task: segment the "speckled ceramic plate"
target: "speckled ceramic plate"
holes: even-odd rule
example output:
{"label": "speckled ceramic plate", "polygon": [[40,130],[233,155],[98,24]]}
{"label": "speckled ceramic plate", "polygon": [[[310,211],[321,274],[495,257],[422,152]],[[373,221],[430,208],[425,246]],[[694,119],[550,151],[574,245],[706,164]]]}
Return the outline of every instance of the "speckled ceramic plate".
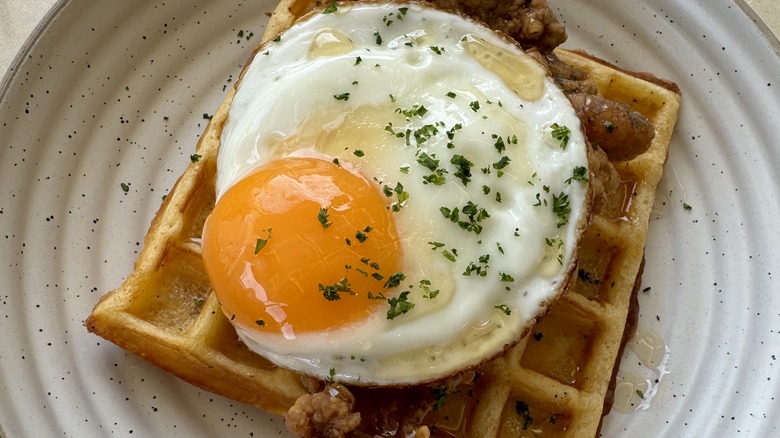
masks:
{"label": "speckled ceramic plate", "polygon": [[[87,332],[81,323],[102,294],[118,285],[130,271],[148,224],[162,199],[184,167],[205,123],[203,114],[212,113],[260,34],[275,1],[181,1],[97,2],[76,0],[59,2],[39,27],[5,79],[0,90],[0,247],[3,265],[0,283],[0,436],[277,436],[284,427],[281,420],[188,385]],[[777,44],[733,1],[682,2],[670,0],[608,1],[551,0],[570,32],[568,47],[584,48],[625,68],[647,70],[677,81],[684,92],[683,109],[659,195],[648,246],[640,325],[664,338],[670,350],[669,370],[647,410],[630,414],[612,413],[605,421],[604,436],[775,436],[779,435],[780,302],[780,232],[780,195],[777,170],[780,166],[780,59]]]}

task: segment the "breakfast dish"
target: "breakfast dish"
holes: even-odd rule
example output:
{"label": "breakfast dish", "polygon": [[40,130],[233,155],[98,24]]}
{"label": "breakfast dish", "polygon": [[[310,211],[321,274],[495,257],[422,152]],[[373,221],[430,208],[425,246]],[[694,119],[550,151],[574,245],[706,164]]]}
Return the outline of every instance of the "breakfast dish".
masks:
{"label": "breakfast dish", "polygon": [[[255,44],[275,3],[222,0],[182,4],[158,1],[104,6],[81,0],[65,0],[46,16],[0,85],[0,130],[5,141],[1,165],[0,225],[3,229],[3,332],[0,427],[4,436],[66,435],[73,436],[288,436],[282,420],[250,405],[229,400],[189,384],[105,340],[87,333],[81,325],[103,292],[116,288],[131,271],[154,212],[189,162],[206,121],[201,114],[214,112]],[[779,134],[773,120],[779,89],[772,77],[780,68],[776,40],[763,34],[743,2],[674,3],[652,0],[620,2],[559,0],[552,5],[570,34],[565,47],[584,49],[625,68],[647,70],[678,82],[686,95],[652,214],[640,297],[640,327],[662,335],[671,353],[671,367],[645,411],[624,414],[617,406],[603,420],[603,436],[643,435],[774,436],[777,430],[776,328],[777,318],[776,234],[777,186],[772,176],[779,159],[773,146]],[[637,364],[628,346],[621,373]]]}
{"label": "breakfast dish", "polygon": [[[514,49],[467,19],[451,24],[454,16],[408,4],[345,6],[341,12],[335,4],[320,10],[287,33],[275,34],[289,26],[278,13],[266,33],[266,43],[256,53],[237,85],[213,115],[190,165],[155,217],[134,272],[119,289],[105,296],[85,324],[92,331],[201,387],[239,401],[261,406],[266,411],[287,415],[288,427],[303,435],[318,436],[327,429],[334,436],[356,430],[375,435],[383,430],[381,424],[393,421],[398,425],[395,433],[424,435],[431,432],[453,436],[501,436],[543,430],[563,437],[597,433],[614,366],[621,352],[625,333],[631,334],[632,322],[625,328],[640,277],[647,225],[679,106],[679,90],[647,75],[631,75],[585,55],[560,50],[544,61],[546,65],[519,50],[512,58],[525,59],[519,67],[538,66],[528,77],[545,77],[541,65],[554,70],[557,84],[550,80],[495,95],[475,94],[468,83],[440,82],[451,88],[441,89],[436,100],[413,89],[381,94],[386,102],[362,101],[359,91],[322,93],[327,99],[310,99],[311,110],[298,105],[293,109],[304,114],[316,114],[313,108],[326,108],[325,115],[335,113],[333,100],[355,102],[347,114],[368,117],[360,113],[368,105],[382,120],[380,131],[389,131],[402,148],[370,161],[388,135],[373,141],[370,131],[306,138],[306,123],[326,127],[330,121],[315,116],[303,120],[274,121],[274,111],[266,107],[273,98],[265,95],[258,78],[279,76],[274,70],[294,75],[289,82],[307,94],[294,72],[283,60],[278,67],[270,60],[287,53],[293,59],[325,59],[320,69],[337,68],[329,77],[347,77],[343,71],[347,62],[333,67],[333,59],[349,55],[351,69],[364,61],[376,69],[382,61],[390,70],[395,44],[417,45],[426,51],[412,60],[403,51],[407,67],[436,63],[460,51],[468,55],[468,44],[479,46],[488,59]],[[453,132],[456,124],[438,120],[448,120],[447,104],[458,114],[478,113],[473,102],[487,106],[496,101],[495,111],[486,111],[478,125],[473,117],[456,121],[465,143],[479,143],[477,129],[490,130],[503,164],[492,166],[499,178],[506,172],[506,180],[476,177],[474,185],[489,193],[491,180],[515,204],[534,199],[522,187],[501,185],[507,180],[522,180],[524,185],[545,187],[545,192],[561,193],[548,201],[535,192],[539,206],[557,203],[556,199],[572,199],[565,221],[558,215],[558,225],[546,231],[530,231],[544,245],[537,251],[547,273],[537,279],[530,277],[518,297],[529,297],[528,301],[487,301],[488,316],[477,326],[488,330],[473,344],[476,335],[466,335],[461,341],[433,340],[433,345],[452,346],[431,364],[425,345],[408,347],[416,338],[394,330],[407,319],[421,326],[411,331],[419,334],[424,325],[432,328],[437,322],[427,322],[426,316],[439,313],[437,306],[425,309],[425,299],[443,292],[437,302],[458,302],[458,291],[470,286],[449,286],[433,279],[461,277],[438,272],[436,266],[448,269],[451,257],[431,258],[431,248],[415,253],[412,243],[433,242],[434,254],[448,234],[436,234],[435,228],[421,236],[419,223],[406,226],[414,232],[386,228],[392,221],[385,216],[408,207],[413,217],[427,217],[424,209],[429,202],[415,204],[406,190],[412,193],[426,193],[427,185],[445,186],[446,170],[437,171],[439,160],[455,163],[461,155],[447,154],[454,146],[454,135],[441,136],[437,146],[435,132],[422,138],[415,134],[434,124],[417,126],[408,123],[432,111],[437,128]],[[284,250],[296,249],[273,238],[294,234],[305,221],[300,217],[279,216],[274,222],[240,228],[244,218],[253,217],[242,200],[250,196],[247,190],[262,184],[280,184],[275,172],[295,176],[297,184],[327,173],[331,180],[354,187],[353,172],[342,169],[359,158],[358,170],[377,176],[376,182],[393,176],[390,169],[401,171],[394,184],[387,185],[388,207],[369,217],[341,217],[339,204],[321,204],[319,215],[311,214],[313,224],[304,235],[339,228],[339,219],[354,225],[360,223],[356,237],[361,244],[376,236],[378,247],[356,255],[356,260],[334,258],[348,269],[366,259],[366,271],[373,267],[373,280],[396,277],[420,286],[393,298],[372,299],[372,290],[358,289],[359,275],[341,273],[343,280],[314,278],[326,299],[315,307],[329,305],[328,301],[352,300],[354,296],[373,305],[363,313],[384,315],[371,301],[388,301],[387,318],[369,317],[372,322],[358,330],[348,323],[345,345],[359,345],[367,339],[386,356],[376,356],[369,348],[345,352],[338,342],[317,340],[317,331],[331,326],[334,321],[312,322],[312,311],[305,308],[297,321],[294,308],[286,304],[282,308],[291,314],[278,317],[279,305],[269,305],[264,313],[246,314],[247,303],[233,299],[236,291],[225,292],[218,287],[215,294],[208,277],[220,279],[216,285],[238,280],[234,289],[274,293],[274,281],[289,281],[296,284],[306,280],[283,275],[281,280],[262,277],[262,273],[247,271],[250,263],[232,261],[267,254],[270,262],[285,259],[291,271],[302,270],[289,265],[297,256]],[[610,113],[617,125],[620,117],[614,113],[624,110],[631,125],[635,117],[651,123],[655,132],[634,152],[604,142],[604,148],[593,148],[586,158],[582,132],[589,129],[589,118],[599,117],[586,107],[594,100],[625,102]],[[506,165],[523,157],[504,152],[520,141],[532,157],[536,146],[550,156],[550,142],[561,142],[549,126],[572,126],[560,148],[571,158],[555,160],[559,182],[549,182],[548,165],[531,158],[532,168],[517,171]],[[488,271],[487,259],[498,260],[512,247],[487,225],[485,237],[498,252],[480,256],[481,265],[468,262],[465,276],[478,278]],[[384,21],[390,48],[388,53],[378,49],[382,45],[376,32],[352,30],[347,38],[344,32],[357,26],[339,27],[340,16],[355,17],[356,22]],[[508,124],[526,126],[532,140],[526,140],[523,132],[501,132],[483,120],[522,117],[522,121]],[[512,115],[502,108],[521,108],[529,114],[550,110],[549,102],[567,102],[535,125],[527,115]],[[269,132],[276,137],[264,139],[259,123],[242,123],[242,112],[270,112],[261,119],[273,127]],[[348,408],[330,417],[317,410],[318,399],[338,399]],[[378,331],[402,340],[406,350],[384,346],[379,335],[371,335],[370,326],[379,324]],[[523,281],[532,270],[514,271],[510,263],[495,277]],[[386,257],[400,244],[406,253],[417,254],[411,261],[394,262]],[[275,350],[279,336],[304,342],[292,351]],[[303,127],[299,136],[277,138],[285,123]],[[583,129],[561,90],[588,116]],[[408,163],[418,163],[431,172],[418,187],[411,177],[420,171]],[[470,175],[457,165],[450,185],[460,182],[466,188]],[[232,252],[225,254],[211,236],[240,236],[226,245]],[[389,317],[402,296],[407,303],[421,303],[414,316],[414,304]],[[293,103],[302,100],[283,84],[267,89],[280,94],[290,93]],[[497,226],[519,236],[530,224]],[[351,75],[352,85],[369,83],[375,75]],[[345,146],[343,138],[360,138],[361,152]],[[404,157],[401,149],[415,141],[417,152],[412,157]],[[394,410],[376,406],[376,400],[396,400]],[[456,101],[459,93],[472,112],[444,101]],[[475,219],[459,227],[480,235],[482,227],[475,231]],[[549,103],[538,111],[533,105],[543,94],[553,93],[541,101]],[[435,32],[437,28],[449,28],[447,35],[456,35],[453,42]],[[409,115],[401,110],[399,120],[392,119],[393,109],[409,107]],[[425,23],[430,26],[414,39],[408,36]],[[455,254],[474,254],[463,246],[449,249]],[[314,253],[337,254],[337,248],[317,248]],[[426,266],[433,270],[412,275],[413,266]],[[371,198],[371,189],[361,203],[386,205]],[[592,206],[583,188],[598,192]],[[407,389],[360,389],[360,386],[406,387]],[[554,210],[540,222],[557,223]],[[329,299],[323,282],[342,286],[333,288]],[[335,344],[336,351],[319,350],[320,344]],[[369,260],[380,261],[383,266],[397,264],[387,272]],[[337,234],[353,254],[350,238]],[[256,150],[254,143],[271,144],[268,150]],[[490,175],[490,162],[474,165],[488,170],[482,174]],[[586,174],[576,175],[589,164],[591,185]],[[517,264],[524,258],[519,253],[508,259]],[[476,303],[455,305],[460,308],[480,308]],[[395,16],[399,23],[391,28],[387,18]],[[499,283],[494,288],[511,292],[512,288]],[[486,347],[485,351],[469,355],[465,351]],[[285,2],[277,9],[283,13],[291,10]],[[453,198],[449,203],[460,206],[464,198]],[[298,144],[316,144],[313,152]],[[318,263],[315,261],[300,260],[303,267]],[[441,333],[457,332],[443,324]],[[572,79],[582,71],[588,80]],[[282,163],[281,171],[265,163]],[[528,325],[550,311],[536,326]],[[340,120],[338,126],[361,123]],[[263,298],[276,304],[285,298]],[[284,119],[295,111],[280,112]],[[533,138],[545,139],[533,147]],[[534,134],[547,129],[547,137]],[[571,287],[572,291],[549,303]],[[358,338],[350,340],[349,333],[358,333]],[[478,248],[483,238],[473,239]],[[568,231],[552,234],[558,227]],[[304,193],[316,189],[305,185]],[[463,345],[462,354],[454,346]],[[293,222],[294,229],[283,228]],[[521,213],[506,213],[517,218]],[[495,342],[486,340],[501,335]]]}

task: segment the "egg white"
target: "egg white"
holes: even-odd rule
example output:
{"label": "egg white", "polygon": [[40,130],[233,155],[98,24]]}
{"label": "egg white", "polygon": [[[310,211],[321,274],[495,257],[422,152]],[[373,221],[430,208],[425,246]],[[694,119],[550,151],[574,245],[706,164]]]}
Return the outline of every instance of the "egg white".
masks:
{"label": "egg white", "polygon": [[[360,324],[317,333],[270,334],[256,327],[235,327],[246,346],[281,366],[325,379],[368,385],[399,385],[433,381],[478,364],[512,344],[568,280],[587,205],[588,183],[571,180],[574,167],[587,168],[586,148],[580,122],[565,96],[521,48],[472,20],[415,4],[370,4],[341,5],[333,13],[316,13],[296,23],[276,40],[262,47],[242,75],[221,139],[216,187],[219,198],[234,183],[272,159],[298,155],[337,159],[342,166],[377,182],[378,190],[401,183],[409,196],[393,214],[402,244],[406,279],[396,291],[409,290],[414,309],[389,321],[383,310]],[[481,232],[468,231],[444,217],[440,207],[461,208],[470,201],[487,211],[490,217],[480,222]],[[437,186],[422,179],[432,171],[417,162],[421,152],[436,156],[446,183]],[[510,73],[526,77],[530,85],[509,84],[501,63],[480,61],[480,56],[510,56]],[[559,227],[551,204],[560,193],[569,197],[568,223]],[[473,162],[469,183],[454,175],[458,168],[449,161],[458,154]],[[569,139],[565,149],[551,134],[553,123],[569,128]],[[505,156],[511,161],[501,171],[492,165]],[[466,276],[470,263],[488,271],[483,277],[474,269]],[[495,135],[502,138],[505,150],[497,149]],[[421,279],[431,280],[428,291],[419,283]],[[432,289],[440,291],[435,298],[426,298]],[[444,255],[458,253],[454,262]]]}

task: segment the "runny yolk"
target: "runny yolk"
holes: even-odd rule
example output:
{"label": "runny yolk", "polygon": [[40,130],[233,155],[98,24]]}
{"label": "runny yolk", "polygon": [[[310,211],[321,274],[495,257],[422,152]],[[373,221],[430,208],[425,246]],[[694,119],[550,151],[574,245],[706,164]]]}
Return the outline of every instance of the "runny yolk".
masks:
{"label": "runny yolk", "polygon": [[401,270],[401,253],[396,230],[383,194],[373,183],[331,162],[322,159],[297,157],[275,160],[239,182],[225,192],[208,218],[203,231],[202,252],[207,274],[226,315],[243,327],[278,333],[291,337],[298,333],[338,328],[367,318],[383,302],[369,297],[393,295],[385,286],[388,279]]}

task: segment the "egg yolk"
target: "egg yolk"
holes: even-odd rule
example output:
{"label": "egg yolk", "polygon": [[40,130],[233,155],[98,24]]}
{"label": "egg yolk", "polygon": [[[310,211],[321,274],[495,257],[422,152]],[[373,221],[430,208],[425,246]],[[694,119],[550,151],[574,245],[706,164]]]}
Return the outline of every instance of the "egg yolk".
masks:
{"label": "egg yolk", "polygon": [[383,302],[381,297],[393,295],[391,278],[398,278],[401,267],[401,252],[396,229],[388,208],[388,200],[374,183],[331,162],[322,159],[297,157],[274,160],[229,188],[219,200],[204,226],[202,246],[204,266],[225,314],[242,327],[284,334],[288,339],[298,333],[340,328],[371,316]]}

